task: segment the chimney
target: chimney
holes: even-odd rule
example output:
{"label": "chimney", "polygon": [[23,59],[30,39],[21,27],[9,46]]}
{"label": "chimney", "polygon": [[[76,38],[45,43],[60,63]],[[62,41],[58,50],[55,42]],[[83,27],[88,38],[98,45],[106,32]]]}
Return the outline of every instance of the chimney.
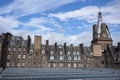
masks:
{"label": "chimney", "polygon": [[83,43],[82,43],[78,46],[80,46],[80,51],[81,49],[82,54],[84,54]]}
{"label": "chimney", "polygon": [[55,52],[57,52],[57,43],[54,44],[55,48]]}
{"label": "chimney", "polygon": [[49,51],[49,40],[46,40],[46,44],[45,48],[47,49],[44,50]]}
{"label": "chimney", "polygon": [[78,45],[81,47],[83,47],[83,43],[82,43]]}
{"label": "chimney", "polygon": [[31,38],[28,34],[27,43],[27,53],[29,54],[31,46]]}
{"label": "chimney", "polygon": [[66,43],[64,43],[64,47],[66,47]]}
{"label": "chimney", "polygon": [[118,42],[118,48],[120,51],[120,42]]}
{"label": "chimney", "polygon": [[98,38],[97,29],[97,25],[95,23],[93,26],[93,40],[96,40]]}
{"label": "chimney", "polygon": [[69,45],[72,46],[73,46],[73,44]]}
{"label": "chimney", "polygon": [[64,48],[65,56],[67,52],[65,51],[67,51],[66,48],[66,43],[64,43]]}

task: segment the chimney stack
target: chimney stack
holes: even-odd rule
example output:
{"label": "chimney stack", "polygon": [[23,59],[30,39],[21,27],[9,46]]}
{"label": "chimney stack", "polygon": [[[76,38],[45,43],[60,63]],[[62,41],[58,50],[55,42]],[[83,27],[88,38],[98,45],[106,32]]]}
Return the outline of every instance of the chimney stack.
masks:
{"label": "chimney stack", "polygon": [[49,52],[49,40],[46,40],[46,48],[45,46],[47,52],[48,50]]}
{"label": "chimney stack", "polygon": [[118,48],[120,51],[120,42],[118,42]]}
{"label": "chimney stack", "polygon": [[73,46],[73,44],[69,45],[72,46]]}
{"label": "chimney stack", "polygon": [[64,51],[66,56],[67,53],[66,50],[67,52],[66,47],[66,43],[64,43]]}
{"label": "chimney stack", "polygon": [[57,52],[57,43],[54,44],[55,48],[55,52]]}

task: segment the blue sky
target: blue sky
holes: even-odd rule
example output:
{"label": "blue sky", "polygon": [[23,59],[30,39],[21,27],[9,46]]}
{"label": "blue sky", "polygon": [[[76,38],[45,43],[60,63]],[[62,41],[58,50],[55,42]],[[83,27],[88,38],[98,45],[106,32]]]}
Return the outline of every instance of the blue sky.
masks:
{"label": "blue sky", "polygon": [[100,7],[102,12],[103,18],[103,22],[105,22],[108,26],[111,33],[111,36],[113,40],[114,45],[116,45],[118,41],[119,43],[120,41],[120,0],[0,0],[0,34],[4,32],[11,32],[13,35],[18,36],[23,36],[25,40],[27,37],[27,35],[30,35],[32,39],[33,42],[34,40],[34,35],[41,35],[42,37],[42,43],[45,44],[45,40],[49,40],[50,44],[54,44],[56,42],[60,44],[62,44],[65,42],[67,42],[68,46],[70,44],[79,45],[80,43],[84,43],[84,45],[88,46],[91,44],[92,36],[92,25],[97,24],[97,17],[99,9]]}

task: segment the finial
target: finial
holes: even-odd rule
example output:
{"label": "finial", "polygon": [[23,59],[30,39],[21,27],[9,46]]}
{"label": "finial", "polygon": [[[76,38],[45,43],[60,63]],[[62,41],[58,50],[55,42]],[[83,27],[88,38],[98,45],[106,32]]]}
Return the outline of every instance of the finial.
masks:
{"label": "finial", "polygon": [[101,12],[101,8],[99,6],[99,12]]}

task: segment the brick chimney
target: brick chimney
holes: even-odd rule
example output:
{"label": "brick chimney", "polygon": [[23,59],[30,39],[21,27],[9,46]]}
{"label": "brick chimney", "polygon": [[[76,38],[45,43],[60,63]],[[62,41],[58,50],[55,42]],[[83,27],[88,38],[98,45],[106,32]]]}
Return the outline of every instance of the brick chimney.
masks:
{"label": "brick chimney", "polygon": [[66,56],[67,52],[65,51],[67,51],[66,47],[66,43],[64,43],[64,52]]}
{"label": "brick chimney", "polygon": [[49,40],[46,40],[46,44],[45,49],[48,53],[49,50]]}
{"label": "brick chimney", "polygon": [[118,42],[118,48],[120,51],[120,42]]}
{"label": "brick chimney", "polygon": [[57,51],[57,43],[54,44],[55,50],[56,53]]}

